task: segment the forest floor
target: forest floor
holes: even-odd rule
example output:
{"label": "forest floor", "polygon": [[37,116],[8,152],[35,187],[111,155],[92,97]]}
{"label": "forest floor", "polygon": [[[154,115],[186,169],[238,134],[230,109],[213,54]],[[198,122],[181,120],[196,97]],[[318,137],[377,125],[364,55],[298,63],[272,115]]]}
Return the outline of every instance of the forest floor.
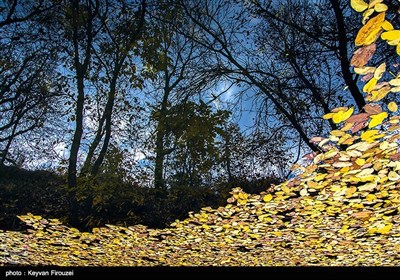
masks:
{"label": "forest floor", "polygon": [[309,176],[301,180],[297,178],[276,186],[268,193],[253,195],[245,194],[240,188],[234,189],[228,205],[216,209],[204,208],[198,213],[191,213],[188,219],[175,222],[165,229],[152,229],[139,225],[124,227],[110,225],[100,228],[95,228],[90,232],[84,232],[62,225],[57,219],[48,219],[30,214],[19,217],[32,228],[26,232],[0,231],[0,251],[3,255],[0,259],[0,265],[112,266],[278,266],[400,266],[400,195],[396,186],[391,184],[365,195],[354,186],[348,187],[332,183],[333,178],[327,179],[327,174],[313,172]]}
{"label": "forest floor", "polygon": [[[341,131],[332,131],[329,139],[317,139],[323,152],[309,157],[303,165],[297,165],[300,175],[257,194],[249,194],[238,188],[233,189],[227,205],[216,208],[206,207],[197,212],[190,212],[187,219],[177,220],[164,229],[152,229],[142,225],[135,225],[127,227],[108,225],[85,232],[63,225],[59,220],[32,214],[18,216],[31,228],[24,232],[10,231],[0,231],[0,265],[115,266],[400,266],[400,166],[399,133],[385,133],[369,130],[351,138]],[[345,137],[347,144],[346,150],[332,143],[341,141],[340,137]]]}

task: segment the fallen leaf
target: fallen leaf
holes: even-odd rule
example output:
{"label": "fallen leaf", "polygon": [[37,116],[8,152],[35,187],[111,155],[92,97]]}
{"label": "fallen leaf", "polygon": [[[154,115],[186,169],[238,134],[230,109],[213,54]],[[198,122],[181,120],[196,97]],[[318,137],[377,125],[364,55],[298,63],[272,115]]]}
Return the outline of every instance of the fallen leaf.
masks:
{"label": "fallen leaf", "polygon": [[372,115],[370,116],[371,120],[369,123],[368,127],[371,128],[376,126],[382,124],[383,120],[388,117],[388,113],[387,112],[383,112],[376,115]]}
{"label": "fallen leaf", "polygon": [[368,8],[368,4],[362,0],[351,0],[350,2],[351,6],[354,10],[358,12],[362,12]]}
{"label": "fallen leaf", "polygon": [[352,58],[351,59],[351,63],[350,61],[351,66],[360,67],[366,65],[376,51],[376,45],[375,43],[370,45],[364,46],[360,48],[355,51]]}
{"label": "fallen leaf", "polygon": [[391,101],[388,105],[388,109],[392,112],[396,112],[398,109],[398,107],[396,103],[392,101],[392,103]]}
{"label": "fallen leaf", "polygon": [[372,18],[360,29],[356,37],[355,42],[356,46],[367,45],[374,43],[379,36],[380,35],[381,27],[385,19],[385,13],[383,12]]}
{"label": "fallen leaf", "polygon": [[367,114],[372,115],[378,114],[382,112],[382,107],[377,104],[368,104],[364,106],[364,110]]}

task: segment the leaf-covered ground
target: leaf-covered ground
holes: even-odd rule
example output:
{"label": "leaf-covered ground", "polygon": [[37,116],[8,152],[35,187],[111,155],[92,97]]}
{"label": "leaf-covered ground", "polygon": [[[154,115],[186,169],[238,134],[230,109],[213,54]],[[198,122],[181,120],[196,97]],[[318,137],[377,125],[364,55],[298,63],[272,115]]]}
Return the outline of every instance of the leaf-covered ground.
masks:
{"label": "leaf-covered ground", "polygon": [[[311,265],[340,266],[368,265],[373,266],[400,266],[400,148],[398,142],[400,131],[398,106],[391,101],[384,110],[376,103],[368,103],[359,114],[353,115],[354,109],[345,107],[336,108],[323,117],[336,123],[340,128],[330,132],[329,138],[316,137],[311,140],[321,148],[321,153],[306,155],[304,164],[296,167],[301,171],[297,177],[274,187],[268,192],[253,196],[234,188],[226,206],[216,209],[204,208],[198,213],[191,213],[189,219],[175,222],[165,229],[151,229],[138,225],[125,228],[111,225],[88,232],[83,232],[65,226],[55,219],[46,219],[30,214],[19,217],[33,228],[27,232],[0,231],[0,265],[122,266],[152,266],[156,265],[175,266],[195,265],[202,266],[252,266],[256,265],[277,266]],[[364,27],[357,34],[356,45],[361,47],[355,52],[352,61],[355,72],[364,76],[366,83],[363,89],[369,102],[378,102],[390,93],[400,92],[400,75],[391,73],[390,80],[380,82],[386,70],[386,63],[375,67],[365,66],[373,54],[378,37],[395,47],[400,56],[399,32],[385,18],[386,6],[379,1],[372,1],[368,4],[360,0],[350,0],[352,7],[359,12],[367,11],[363,14]]]}
{"label": "leaf-covered ground", "polygon": [[[76,229],[66,227],[56,220],[47,220],[39,216],[29,215],[19,217],[34,228],[27,233],[4,231],[0,232],[1,253],[0,264],[83,266],[142,266],[165,265],[171,266],[194,265],[233,265],[237,266],[260,265],[326,265],[330,266],[357,265],[400,265],[400,160],[396,139],[400,137],[397,130],[398,117],[393,117],[385,124],[387,133],[371,133],[370,129],[357,136],[350,136],[343,130],[332,131],[329,139],[314,138],[325,151],[316,156],[308,155],[309,163],[299,168],[304,172],[298,177],[276,186],[268,193],[250,195],[234,188],[228,205],[217,209],[205,208],[198,213],[192,213],[188,219],[176,222],[166,229],[151,229],[138,225],[125,228],[109,225],[103,228],[96,228],[91,232],[81,232]],[[340,151],[335,143],[347,141],[347,149]],[[379,114],[380,107],[375,105],[367,118]],[[351,117],[345,123],[351,123]]]}

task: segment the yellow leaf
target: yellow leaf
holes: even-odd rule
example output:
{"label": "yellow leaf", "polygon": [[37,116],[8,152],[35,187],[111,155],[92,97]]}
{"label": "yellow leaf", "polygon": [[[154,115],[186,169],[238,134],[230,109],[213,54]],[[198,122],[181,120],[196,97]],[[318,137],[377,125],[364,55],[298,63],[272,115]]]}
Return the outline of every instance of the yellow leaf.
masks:
{"label": "yellow leaf", "polygon": [[[391,88],[390,92],[395,92],[393,93],[400,92],[400,86],[396,87]],[[400,49],[398,46],[399,52],[399,56],[400,54]],[[400,44],[399,45],[400,47]]]}
{"label": "yellow leaf", "polygon": [[120,244],[120,240],[118,238],[114,238],[113,241],[114,244]]}
{"label": "yellow leaf", "polygon": [[371,191],[375,189],[377,185],[377,183],[375,182],[370,182],[358,187],[358,190],[361,191]]}
{"label": "yellow leaf", "polygon": [[362,156],[362,153],[356,150],[350,150],[346,152],[347,155],[351,157],[355,157],[356,158]]}
{"label": "yellow leaf", "polygon": [[388,179],[391,181],[396,181],[400,179],[400,175],[393,171],[390,171],[388,175]]}
{"label": "yellow leaf", "polygon": [[353,186],[348,189],[347,190],[345,193],[346,197],[350,197],[357,191],[357,187]]}
{"label": "yellow leaf", "polygon": [[385,73],[386,69],[386,63],[383,63],[379,65],[376,69],[374,73],[374,78],[378,80],[381,79],[382,75]]}
{"label": "yellow leaf", "polygon": [[372,8],[368,9],[365,11],[364,11],[363,15],[362,24],[365,24],[366,22],[369,18],[374,12],[375,10],[373,8],[371,9]]}
{"label": "yellow leaf", "polygon": [[70,231],[75,233],[79,233],[79,230],[76,228],[71,227],[69,230]]}
{"label": "yellow leaf", "polygon": [[245,205],[247,202],[247,200],[242,199],[238,199],[238,203],[241,205]]}
{"label": "yellow leaf", "polygon": [[[325,144],[329,143],[330,139],[326,138],[324,138],[318,145],[319,147],[323,147]],[[317,157],[321,155],[323,156],[323,154],[321,154],[317,155],[314,159],[315,164],[316,163],[315,161]],[[322,157],[321,161],[323,159]]]}
{"label": "yellow leaf", "polygon": [[388,45],[393,46],[395,46],[399,44],[400,42],[400,38],[399,38],[392,40],[388,40],[386,41]]}
{"label": "yellow leaf", "polygon": [[350,162],[346,162],[338,161],[333,163],[332,162],[332,166],[338,168],[346,167],[354,165]]}
{"label": "yellow leaf", "polygon": [[281,186],[283,187],[281,188],[283,192],[285,192],[287,194],[291,193],[290,192],[290,191],[289,187],[285,186]]}
{"label": "yellow leaf", "polygon": [[323,114],[323,119],[331,119],[334,114],[335,113],[328,113],[324,115]]}
{"label": "yellow leaf", "polygon": [[268,202],[272,200],[273,196],[270,194],[266,194],[268,195],[265,195],[263,199],[265,201],[263,202]]}
{"label": "yellow leaf", "polygon": [[356,46],[367,45],[369,45],[375,42],[379,35],[381,28],[382,25],[385,19],[385,13],[383,12],[372,18],[360,29],[356,37],[356,38],[355,42]]}
{"label": "yellow leaf", "polygon": [[348,225],[344,225],[338,232],[338,233],[343,234],[347,232],[348,232],[348,228],[349,226]]}
{"label": "yellow leaf", "polygon": [[308,193],[307,189],[303,189],[300,191],[300,195],[303,196],[307,196],[308,194]]}
{"label": "yellow leaf", "polygon": [[337,124],[341,122],[341,118],[343,117],[343,113],[341,110],[340,112],[333,114],[332,118],[333,122]]}
{"label": "yellow leaf", "polygon": [[273,221],[273,220],[272,218],[267,215],[269,214],[265,214],[258,216],[258,218],[260,221],[269,222]]}
{"label": "yellow leaf", "polygon": [[359,178],[360,177],[372,174],[374,171],[374,169],[372,168],[364,168],[366,169],[362,169],[361,172],[358,173]]}
{"label": "yellow leaf", "polygon": [[351,0],[351,2],[350,3],[352,8],[357,12],[362,12],[368,8],[368,4],[366,3],[362,0]]}
{"label": "yellow leaf", "polygon": [[333,122],[337,124],[346,120],[351,116],[354,110],[354,107],[352,107],[346,111],[340,111],[334,114],[332,118]]}
{"label": "yellow leaf", "polygon": [[377,180],[378,177],[375,175],[368,175],[360,177],[360,181],[363,182],[371,182]]}
{"label": "yellow leaf", "polygon": [[378,130],[369,130],[367,131],[366,131],[361,134],[361,138],[363,141],[367,141],[368,143],[368,141],[371,137],[371,136],[375,135],[380,131]]}
{"label": "yellow leaf", "polygon": [[385,31],[389,31],[394,29],[393,25],[388,21],[386,20],[382,23],[382,27]]}
{"label": "yellow leaf", "polygon": [[242,229],[243,232],[250,232],[251,230],[249,226],[244,226]]}
{"label": "yellow leaf", "polygon": [[359,157],[356,161],[356,164],[360,166],[363,166],[365,164],[365,160],[360,158]]}
{"label": "yellow leaf", "polygon": [[382,0],[369,0],[369,6],[367,7],[372,8],[374,8],[376,4],[381,3],[384,1]]}
{"label": "yellow leaf", "polygon": [[339,185],[333,185],[331,188],[332,191],[337,192],[341,190],[343,188]]}
{"label": "yellow leaf", "polygon": [[380,4],[376,4],[374,8],[376,12],[385,12],[388,8],[385,4],[379,3]]}
{"label": "yellow leaf", "polygon": [[338,130],[333,130],[329,133],[334,136],[339,137],[343,136],[345,133],[344,131]]}
{"label": "yellow leaf", "polygon": [[346,144],[352,143],[350,139],[352,138],[350,134],[346,134],[344,135],[339,139],[338,143],[339,145],[345,142],[348,143]]}
{"label": "yellow leaf", "polygon": [[331,135],[329,138],[329,140],[333,142],[336,142],[340,139],[338,137]]}
{"label": "yellow leaf", "polygon": [[[385,141],[381,142],[381,143],[379,147],[381,150],[386,150],[389,146],[389,142]],[[378,163],[377,161],[376,163]]]}
{"label": "yellow leaf", "polygon": [[378,81],[377,79],[373,77],[374,78],[372,78],[368,81],[369,82],[365,84],[363,88],[363,91],[368,93],[372,91],[376,85]]}
{"label": "yellow leaf", "polygon": [[366,99],[369,101],[376,102],[381,100],[382,99],[387,96],[387,94],[391,91],[391,87],[388,85],[386,85],[381,87],[377,90],[373,90],[371,91],[369,97],[368,95]]}
{"label": "yellow leaf", "polygon": [[315,176],[314,180],[317,182],[322,180],[328,175],[325,173],[319,173],[319,174]]}
{"label": "yellow leaf", "polygon": [[364,75],[372,73],[374,73],[374,72],[376,68],[374,67],[366,66],[362,66],[364,67],[354,67],[354,71],[355,73],[360,75]]}
{"label": "yellow leaf", "polygon": [[371,128],[381,124],[382,123],[384,119],[388,117],[388,113],[387,112],[383,112],[376,115],[372,115],[370,116],[371,120],[369,123],[368,127]]}
{"label": "yellow leaf", "polygon": [[256,234],[249,234],[250,237],[255,239],[259,239],[261,236],[262,235]]}
{"label": "yellow leaf", "polygon": [[398,107],[396,103],[392,101],[392,103],[391,101],[388,105],[388,109],[392,112],[396,112],[398,109]]}
{"label": "yellow leaf", "polygon": [[338,151],[334,149],[330,149],[332,150],[327,151],[324,156],[324,159],[328,159],[333,157],[337,155]]}
{"label": "yellow leaf", "polygon": [[389,232],[392,228],[393,225],[391,224],[392,223],[388,224],[381,228],[376,231],[381,234],[385,234],[389,233]]}
{"label": "yellow leaf", "polygon": [[359,142],[352,145],[347,148],[346,151],[354,150],[355,149],[359,151],[363,152],[369,149],[373,146],[373,144],[362,141],[363,142]]}
{"label": "yellow leaf", "polygon": [[222,226],[224,229],[228,229],[231,228],[231,225],[229,224],[225,224]]}
{"label": "yellow leaf", "polygon": [[389,81],[389,83],[390,85],[395,86],[400,86],[400,78],[396,78]]}
{"label": "yellow leaf", "polygon": [[356,203],[351,206],[354,208],[360,209],[364,208],[364,205],[362,203]]}
{"label": "yellow leaf", "polygon": [[381,38],[384,40],[396,40],[400,38],[400,30],[392,30],[384,32],[381,34]]}

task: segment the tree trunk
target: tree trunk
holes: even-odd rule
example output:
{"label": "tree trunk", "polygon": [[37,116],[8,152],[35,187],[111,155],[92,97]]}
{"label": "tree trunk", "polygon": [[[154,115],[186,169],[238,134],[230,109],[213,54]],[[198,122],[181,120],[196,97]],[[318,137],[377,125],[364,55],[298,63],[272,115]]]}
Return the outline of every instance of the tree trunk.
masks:
{"label": "tree trunk", "polygon": [[119,74],[120,67],[117,67],[110,84],[110,89],[107,102],[104,113],[105,117],[105,134],[103,144],[101,149],[99,155],[94,163],[91,171],[91,175],[95,176],[97,175],[104,160],[107,151],[111,136],[112,113],[115,101],[116,89],[117,78]]}
{"label": "tree trunk", "polygon": [[9,138],[5,148],[4,148],[2,156],[1,154],[0,154],[2,157],[0,163],[1,166],[4,166],[6,161],[8,152],[10,148],[12,142],[15,136],[16,130],[18,126],[20,118],[18,117],[14,124],[14,126],[12,130],[12,132]]}
{"label": "tree trunk", "polygon": [[68,170],[68,188],[70,212],[70,225],[76,225],[79,223],[78,212],[78,206],[76,197],[77,179],[77,160],[82,136],[83,132],[83,118],[84,96],[84,85],[83,76],[79,68],[77,74],[78,96],[76,110],[76,127],[71,146]]}
{"label": "tree trunk", "polygon": [[93,159],[94,153],[96,149],[100,143],[101,139],[103,135],[103,128],[105,120],[105,115],[104,112],[100,120],[97,130],[96,135],[94,139],[89,148],[88,154],[85,160],[84,164],[82,168],[81,175],[86,175],[89,171]]}
{"label": "tree trunk", "polygon": [[342,10],[340,9],[340,5],[339,1],[335,0],[330,0],[332,6],[336,17],[338,32],[339,54],[340,58],[341,68],[344,80],[349,89],[351,94],[357,105],[359,111],[366,105],[365,100],[362,94],[357,86],[356,81],[352,77],[353,75],[350,70],[350,63],[348,57],[348,51],[347,46],[348,40],[346,34],[345,24],[344,22]]}
{"label": "tree trunk", "polygon": [[160,189],[164,189],[165,187],[164,176],[163,172],[164,164],[164,132],[160,127],[160,121],[157,127],[156,144],[156,156],[155,160],[154,179],[154,184],[155,188]]}
{"label": "tree trunk", "polygon": [[164,189],[165,187],[163,168],[164,168],[164,161],[165,153],[164,140],[166,132],[166,123],[167,103],[166,101],[168,97],[166,93],[164,93],[164,99],[161,108],[159,112],[160,116],[158,121],[156,137],[156,154],[154,174],[155,182],[154,180],[155,188]]}
{"label": "tree trunk", "polygon": [[231,148],[230,150],[231,144],[231,136],[230,131],[228,126],[225,130],[226,132],[225,138],[225,142],[224,151],[225,155],[224,155],[226,166],[228,177],[228,182],[232,182],[233,180],[231,169]]}
{"label": "tree trunk", "polygon": [[77,163],[79,150],[83,133],[83,122],[84,100],[85,96],[84,87],[84,80],[91,60],[92,32],[92,26],[93,14],[91,8],[92,8],[89,4],[89,10],[86,27],[86,45],[85,47],[83,63],[80,62],[80,58],[79,41],[81,40],[78,35],[78,17],[80,14],[79,0],[75,0],[71,3],[73,12],[72,18],[73,32],[72,41],[73,39],[74,53],[74,65],[76,73],[77,91],[78,93],[75,114],[75,130],[70,151],[70,155],[68,169],[68,196],[70,211],[69,221],[71,225],[79,225],[78,206],[76,195],[77,193]]}

